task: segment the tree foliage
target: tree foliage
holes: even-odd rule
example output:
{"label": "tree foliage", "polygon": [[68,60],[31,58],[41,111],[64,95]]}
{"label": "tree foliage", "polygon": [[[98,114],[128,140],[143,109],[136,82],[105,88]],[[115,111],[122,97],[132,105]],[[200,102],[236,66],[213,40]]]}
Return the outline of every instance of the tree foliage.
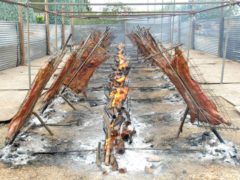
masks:
{"label": "tree foliage", "polygon": [[[56,2],[71,3],[84,3],[87,1],[85,0],[59,0]],[[80,6],[73,5],[75,6],[71,6],[73,7],[73,11],[85,11],[86,9],[91,10],[87,5],[87,7],[78,5]],[[51,14],[49,16],[49,20],[50,24],[55,24],[55,16]],[[57,24],[61,24],[62,22],[62,18],[61,16],[57,16],[56,21],[57,19]],[[55,11],[55,5],[49,5],[49,11]],[[66,5],[64,8],[64,11],[68,11],[68,12],[72,9],[70,9],[70,5]],[[57,5],[56,8],[57,11],[62,11],[62,5]],[[70,24],[70,18],[65,18],[65,24]],[[71,15],[70,13],[65,13],[65,15]],[[49,2],[54,2],[54,0],[49,0]]]}
{"label": "tree foliage", "polygon": [[[0,2],[0,21],[4,21],[17,22],[19,21],[18,8],[18,6],[17,5],[7,4],[9,3]],[[33,9],[30,8],[29,11],[29,17],[30,23],[36,23],[36,20]],[[23,7],[23,17],[25,23],[27,20],[27,8]],[[16,2],[18,1],[16,0],[11,0]]]}
{"label": "tree foliage", "polygon": [[125,6],[121,3],[116,4],[118,5],[111,5],[104,7],[102,11],[104,12],[102,14],[108,14],[106,13],[105,12],[113,12],[113,14],[119,12],[129,11],[133,10],[129,7]]}

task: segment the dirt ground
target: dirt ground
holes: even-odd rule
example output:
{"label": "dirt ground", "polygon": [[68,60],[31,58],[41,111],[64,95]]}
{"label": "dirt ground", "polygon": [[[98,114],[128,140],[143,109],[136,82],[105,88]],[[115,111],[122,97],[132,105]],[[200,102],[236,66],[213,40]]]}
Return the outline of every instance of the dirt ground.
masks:
{"label": "dirt ground", "polygon": [[[82,96],[71,99],[78,110],[74,112],[64,103],[59,100],[45,117],[47,122],[62,124],[70,123],[70,127],[56,126],[50,127],[54,134],[51,138],[43,128],[38,126],[22,135],[17,141],[20,147],[11,150],[6,158],[2,155],[2,160],[0,164],[0,179],[106,179],[227,179],[240,179],[240,166],[238,162],[239,155],[238,151],[235,158],[223,159],[221,154],[214,155],[206,153],[209,159],[204,159],[202,150],[206,147],[202,142],[194,144],[209,129],[201,128],[191,125],[188,118],[183,131],[178,140],[176,136],[181,117],[185,108],[184,103],[174,87],[163,75],[159,68],[139,61],[132,61],[132,67],[129,77],[128,85],[131,89],[129,96],[129,106],[133,123],[137,132],[133,139],[134,143],[126,146],[133,148],[154,148],[167,149],[167,151],[127,151],[125,155],[119,157],[119,166],[127,168],[127,173],[112,172],[108,167],[104,167],[108,172],[105,176],[95,163],[95,152],[54,155],[40,155],[22,165],[11,164],[9,160],[19,159],[15,162],[20,163],[33,156],[21,151],[39,151],[96,148],[97,142],[101,142],[105,139],[102,127],[102,119],[101,112],[105,102],[103,88],[109,73],[112,59],[99,67],[91,80],[87,89],[88,97],[87,103],[81,100]],[[233,127],[240,127],[239,114],[234,107],[240,105],[240,88],[239,75],[240,64],[230,61],[226,63],[224,84],[214,84],[220,81],[221,59],[214,56],[208,55],[192,50],[190,54],[191,70],[194,75],[194,65],[198,67],[203,76],[209,84],[204,84],[203,88],[212,88],[217,99],[227,111],[232,123]],[[27,92],[28,84],[27,67],[19,67],[0,72],[0,96],[1,100],[0,120],[9,119],[16,111]],[[239,131],[225,130],[218,131],[227,143],[231,141],[236,149],[240,148]],[[0,124],[0,144],[3,148],[8,125]],[[33,77],[47,58],[45,57],[33,62]],[[134,58],[136,54],[134,47],[129,47],[128,56]],[[161,159],[149,163],[149,158],[157,157]],[[83,108],[83,104],[91,107],[92,112]],[[11,151],[20,151],[15,159]]]}

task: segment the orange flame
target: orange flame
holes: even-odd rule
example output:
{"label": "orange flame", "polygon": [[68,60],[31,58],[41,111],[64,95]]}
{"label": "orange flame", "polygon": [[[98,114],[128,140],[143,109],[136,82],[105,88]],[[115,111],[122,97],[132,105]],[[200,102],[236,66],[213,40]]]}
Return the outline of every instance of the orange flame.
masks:
{"label": "orange flame", "polygon": [[126,99],[128,92],[128,87],[120,87],[118,88],[114,91],[111,92],[110,97],[111,99],[112,97],[111,107],[118,107],[120,102],[124,101]]}
{"label": "orange flame", "polygon": [[104,149],[106,150],[111,140],[111,138],[107,138],[105,144]]}

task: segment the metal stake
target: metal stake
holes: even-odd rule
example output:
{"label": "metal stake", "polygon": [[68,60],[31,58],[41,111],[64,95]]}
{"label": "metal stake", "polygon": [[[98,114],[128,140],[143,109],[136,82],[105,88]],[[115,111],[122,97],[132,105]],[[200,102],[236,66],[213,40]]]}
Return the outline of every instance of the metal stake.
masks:
{"label": "metal stake", "polygon": [[41,118],[36,112],[32,112],[32,113],[36,118],[37,116],[37,118],[45,129],[48,131],[51,136],[55,135],[53,133],[45,123]]}
{"label": "metal stake", "polygon": [[[163,39],[163,16],[162,14],[161,21],[161,44],[163,44],[162,37]],[[163,2],[165,0],[162,0],[162,4]],[[163,4],[162,6],[162,11],[163,9]]]}
{"label": "metal stake", "polygon": [[29,87],[29,92],[31,89],[31,69],[30,54],[30,37],[29,22],[29,0],[27,0],[27,55],[28,67],[28,71]]}
{"label": "metal stake", "polygon": [[[56,52],[58,49],[57,36],[57,15],[55,15],[55,33],[56,43],[55,41],[56,45]],[[55,13],[57,10],[57,8],[55,3]],[[56,0],[54,2],[56,3]]]}
{"label": "metal stake", "polygon": [[227,23],[227,28],[225,42],[223,58],[222,64],[221,79],[220,83],[222,84],[223,83],[224,75],[225,66],[226,56],[228,44],[229,35],[230,25],[230,21],[232,8],[232,4],[231,6],[230,4],[229,9]]}
{"label": "metal stake", "polygon": [[[188,43],[187,59],[187,61],[189,61],[189,57],[190,53],[189,55],[190,49],[191,47],[192,49],[192,43],[193,39],[192,36],[193,30],[192,32],[193,28],[192,30],[193,22],[194,15],[192,13],[190,17],[189,28],[189,35],[190,37]],[[193,10],[193,4],[192,6],[192,12]],[[194,2],[194,0],[191,1]]]}
{"label": "metal stake", "polygon": [[183,126],[186,118],[189,111],[189,108],[188,105],[181,120],[181,124],[178,131],[177,135],[177,139],[178,138],[180,134],[183,130]]}
{"label": "metal stake", "polygon": [[66,98],[62,95],[59,96],[62,97],[62,98],[73,110],[77,110]]}

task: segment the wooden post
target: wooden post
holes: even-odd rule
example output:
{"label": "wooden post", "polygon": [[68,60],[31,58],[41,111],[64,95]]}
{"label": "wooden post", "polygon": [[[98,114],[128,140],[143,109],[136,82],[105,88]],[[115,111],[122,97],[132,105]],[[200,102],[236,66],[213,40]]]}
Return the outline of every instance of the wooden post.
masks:
{"label": "wooden post", "polygon": [[[49,24],[49,15],[47,11],[48,11],[48,6],[49,5],[45,4],[45,11],[46,11],[45,15],[45,19],[46,33],[46,41],[47,45],[46,54],[49,55],[50,53],[50,39]],[[48,0],[45,0],[45,3],[48,3]]]}
{"label": "wooden post", "polygon": [[[72,44],[74,41],[74,20],[71,16],[71,26],[72,40]],[[72,12],[73,12],[73,8],[71,5],[70,9],[71,7],[71,15],[73,15]]]}
{"label": "wooden post", "polygon": [[[25,53],[24,42],[24,34],[23,19],[22,6],[18,6],[19,22],[19,33],[20,49],[20,53],[21,63],[19,64],[23,65],[26,65]],[[21,0],[18,1],[21,2]]]}
{"label": "wooden post", "polygon": [[[64,14],[63,12],[62,15],[62,49],[65,43],[65,23],[64,20],[65,22]],[[62,11],[64,11],[64,6],[62,6]]]}

